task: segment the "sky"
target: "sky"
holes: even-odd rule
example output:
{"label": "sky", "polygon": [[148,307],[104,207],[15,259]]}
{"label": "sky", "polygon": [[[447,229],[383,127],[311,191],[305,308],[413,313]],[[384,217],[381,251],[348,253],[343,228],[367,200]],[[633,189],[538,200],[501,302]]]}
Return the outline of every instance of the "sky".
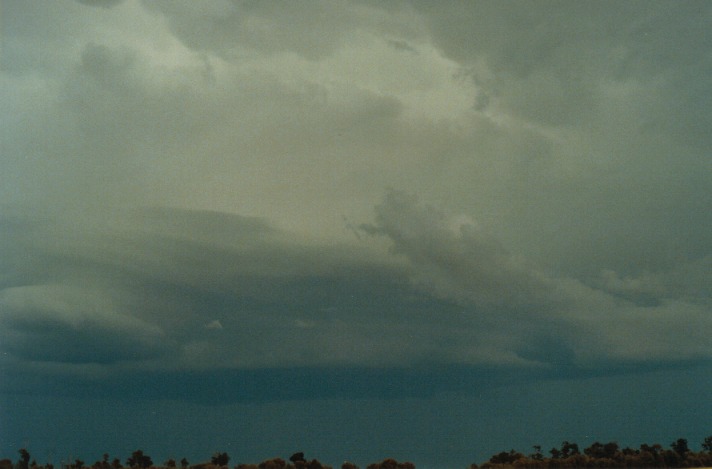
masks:
{"label": "sky", "polygon": [[139,447],[160,463],[171,457],[205,462],[216,451],[229,453],[233,465],[301,452],[337,467],[346,459],[362,466],[391,456],[425,469],[463,468],[511,447],[526,453],[573,440],[583,447],[600,440],[635,446],[687,438],[695,450],[712,429],[712,131],[712,3],[701,1],[361,1],[3,0],[0,9],[0,456],[14,458],[23,446],[41,463],[81,458],[90,464],[105,452],[124,460]]}

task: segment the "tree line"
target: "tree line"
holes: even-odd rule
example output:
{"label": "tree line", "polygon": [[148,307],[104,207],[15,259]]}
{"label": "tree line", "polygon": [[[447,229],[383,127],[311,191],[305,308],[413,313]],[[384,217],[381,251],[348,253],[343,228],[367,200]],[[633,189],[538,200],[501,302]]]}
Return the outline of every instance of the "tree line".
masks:
{"label": "tree line", "polygon": [[[514,450],[500,452],[494,455],[486,462],[480,465],[478,469],[499,469],[510,468],[533,469],[588,467],[643,468],[688,468],[712,466],[712,436],[707,436],[701,444],[702,451],[696,452],[691,450],[686,439],[680,438],[672,442],[668,449],[659,444],[641,444],[638,448],[624,447],[613,441],[606,443],[596,442],[580,451],[578,444],[572,442],[564,441],[559,448],[553,447],[548,451],[549,457],[543,454],[541,446],[537,445],[533,446],[533,452],[527,455]],[[470,469],[478,468],[477,464],[471,464]]]}
{"label": "tree line", "polygon": [[[712,467],[712,435],[702,440],[700,452],[691,450],[686,439],[680,438],[674,441],[666,448],[659,444],[641,444],[638,448],[624,447],[613,441],[606,443],[595,442],[582,450],[577,443],[565,441],[558,447],[552,447],[545,456],[540,445],[533,446],[533,452],[526,454],[513,450],[496,453],[479,466],[474,462],[468,469],[538,469],[583,467],[588,468],[610,467],[619,468],[679,468]],[[172,458],[157,466],[151,457],[139,449],[123,462],[104,453],[102,459],[89,465],[79,459],[63,462],[60,469],[177,469],[179,465],[181,469],[229,469],[230,456],[224,452],[214,453],[209,462],[191,465],[185,457],[178,461]],[[278,457],[265,460],[259,463],[239,463],[232,469],[334,469],[316,459],[307,459],[302,452],[295,453],[287,460]],[[24,448],[19,450],[19,458],[15,463],[10,459],[0,459],[0,469],[55,469],[52,463],[40,465],[31,456],[28,450]],[[365,469],[416,469],[412,462],[399,462],[391,457],[382,461],[369,464]],[[357,465],[344,461],[340,469],[360,469]]]}
{"label": "tree line", "polygon": [[[60,469],[177,469],[179,465],[181,469],[229,469],[230,456],[224,452],[214,453],[209,462],[192,464],[184,457],[178,462],[172,458],[168,459],[161,465],[157,465],[150,456],[139,449],[133,452],[131,456],[123,463],[119,457],[110,458],[109,454],[104,454],[102,459],[91,464],[86,464],[81,458],[61,463]],[[265,460],[257,464],[242,463],[235,465],[233,469],[334,469],[330,466],[322,463],[316,459],[306,459],[303,452],[293,453],[288,461],[278,457]],[[53,463],[38,464],[36,460],[32,458],[28,450],[23,448],[19,450],[19,460],[15,463],[10,459],[0,459],[0,469],[56,469]],[[415,469],[415,464],[408,462],[399,462],[388,457],[383,461],[369,464],[365,469]],[[360,469],[357,465],[350,462],[345,462],[341,465],[341,469]]]}

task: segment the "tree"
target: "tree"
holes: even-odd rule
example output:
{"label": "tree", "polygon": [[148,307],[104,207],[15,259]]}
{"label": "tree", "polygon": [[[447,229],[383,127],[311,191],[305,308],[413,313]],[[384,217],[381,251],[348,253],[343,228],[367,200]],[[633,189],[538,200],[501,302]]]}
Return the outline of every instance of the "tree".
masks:
{"label": "tree", "polygon": [[30,453],[24,448],[23,448],[18,451],[20,455],[20,458],[18,464],[20,469],[28,469],[29,467],[29,462],[31,458]]}
{"label": "tree", "polygon": [[504,452],[504,451],[494,455],[490,458],[489,462],[493,464],[511,464],[520,459],[525,457],[523,454],[516,451],[513,449],[508,452]]}
{"label": "tree", "polygon": [[283,469],[287,467],[287,463],[281,458],[278,457],[263,461],[256,466],[257,469]]}
{"label": "tree", "polygon": [[677,467],[681,463],[682,459],[677,451],[673,450],[664,450],[662,454],[665,465],[671,467]]}
{"label": "tree", "polygon": [[312,460],[307,463],[306,463],[305,467],[308,469],[324,469],[324,466],[316,459],[312,459]]}
{"label": "tree", "polygon": [[127,459],[127,463],[128,467],[145,469],[153,465],[153,462],[150,456],[144,454],[140,449],[133,452],[131,457]]}
{"label": "tree", "polygon": [[181,466],[182,469],[187,469],[189,465],[189,464],[188,460],[184,457],[185,458],[182,458],[180,462]]}
{"label": "tree", "polygon": [[535,451],[534,453],[530,455],[530,458],[534,460],[539,461],[543,460],[542,448],[541,445],[534,445],[533,448]]}
{"label": "tree", "polygon": [[571,456],[580,454],[579,448],[576,443],[571,443],[567,441],[563,441],[561,448],[561,454],[562,458],[567,458]]}
{"label": "tree", "polygon": [[222,467],[223,466],[227,466],[228,463],[230,459],[229,455],[227,453],[223,452],[224,453],[216,453],[212,456],[211,461],[214,465]]}
{"label": "tree", "polygon": [[599,442],[595,442],[587,448],[584,449],[584,454],[594,459],[599,459],[605,457],[605,452],[603,444]]}
{"label": "tree", "polygon": [[655,460],[659,459],[663,449],[661,445],[656,443],[656,444],[651,445],[645,444],[641,444],[640,449],[641,452],[645,452],[650,453]]}
{"label": "tree", "polygon": [[680,457],[684,458],[687,452],[689,452],[688,441],[682,437],[671,443],[671,447]]}
{"label": "tree", "polygon": [[392,458],[387,458],[382,461],[378,463],[372,463],[367,466],[367,469],[415,469],[415,465],[410,462],[404,462],[400,463],[396,460]]}
{"label": "tree", "polygon": [[101,461],[96,461],[92,466],[93,468],[100,469],[109,469],[111,468],[111,464],[109,462],[109,457],[110,457],[108,453],[104,453]]}
{"label": "tree", "polygon": [[707,453],[712,453],[712,435],[706,437],[703,441],[702,445],[701,445],[703,450],[709,452]]}
{"label": "tree", "polygon": [[619,451],[619,447],[618,443],[614,442],[608,442],[610,443],[606,443],[603,447],[604,452],[604,456],[605,458],[614,459],[617,457]]}

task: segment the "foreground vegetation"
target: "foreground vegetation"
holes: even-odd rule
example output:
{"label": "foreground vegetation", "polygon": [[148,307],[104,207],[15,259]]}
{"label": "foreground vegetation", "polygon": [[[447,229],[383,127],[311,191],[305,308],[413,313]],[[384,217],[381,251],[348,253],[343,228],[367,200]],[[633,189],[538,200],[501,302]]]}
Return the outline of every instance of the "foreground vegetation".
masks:
{"label": "foreground vegetation", "polygon": [[[659,444],[641,444],[639,448],[621,447],[615,442],[602,443],[596,442],[581,451],[576,443],[564,441],[560,448],[553,448],[548,451],[549,456],[544,455],[540,446],[533,446],[534,452],[528,455],[512,450],[493,455],[488,461],[481,465],[479,469],[498,469],[511,468],[534,469],[592,467],[635,468],[679,468],[708,467],[712,466],[712,436],[708,436],[702,443],[702,451],[696,453],[690,449],[686,439],[681,438],[671,443],[670,448],[664,448]],[[474,469],[476,465],[470,467]]]}
{"label": "foreground vegetation", "polygon": [[[151,457],[140,450],[136,450],[123,464],[118,457],[111,460],[109,454],[104,454],[103,459],[87,466],[84,461],[77,459],[75,461],[61,464],[61,469],[177,469],[178,465],[183,469],[230,469],[229,462],[231,457],[226,453],[215,453],[209,462],[190,465],[188,460],[184,458],[178,463],[173,459],[169,459],[161,465],[155,465]],[[332,467],[324,464],[315,459],[307,460],[303,452],[292,454],[288,461],[278,457],[266,460],[258,464],[239,463],[233,469],[333,469]],[[54,465],[50,463],[39,465],[35,460],[31,460],[30,453],[25,449],[19,449],[20,457],[16,464],[9,459],[0,459],[0,469],[55,469]],[[415,469],[415,465],[408,462],[399,463],[393,459],[387,459],[381,462],[368,465],[366,469]],[[346,462],[341,465],[341,469],[359,469],[358,465]]]}
{"label": "foreground vegetation", "polygon": [[[602,467],[625,468],[679,468],[712,467],[712,435],[703,440],[700,452],[693,451],[689,448],[687,439],[680,438],[671,443],[669,448],[664,448],[659,444],[641,444],[639,448],[621,447],[615,442],[602,443],[596,442],[581,451],[576,443],[564,441],[559,449],[555,447],[548,451],[548,457],[543,454],[541,446],[535,445],[532,453],[526,455],[513,449],[495,454],[490,459],[479,466],[473,463],[468,469],[537,469],[582,467],[591,468]],[[61,464],[61,469],[177,469],[178,465],[183,469],[229,469],[230,456],[226,453],[215,453],[208,462],[191,465],[184,457],[180,462],[170,459],[159,465],[155,465],[151,457],[137,449],[123,464],[119,458],[110,459],[109,454],[104,454],[102,460],[89,465],[79,459]],[[266,460],[257,464],[242,463],[235,465],[233,469],[333,469],[315,459],[307,460],[302,452],[291,455],[288,461],[278,457]],[[19,450],[19,459],[15,464],[9,459],[0,459],[0,469],[55,469],[52,463],[40,465],[32,458],[28,450],[23,448]],[[415,469],[415,464],[408,462],[399,462],[393,459],[386,459],[380,462],[369,464],[365,469]],[[354,463],[346,462],[341,465],[341,469],[360,469]]]}

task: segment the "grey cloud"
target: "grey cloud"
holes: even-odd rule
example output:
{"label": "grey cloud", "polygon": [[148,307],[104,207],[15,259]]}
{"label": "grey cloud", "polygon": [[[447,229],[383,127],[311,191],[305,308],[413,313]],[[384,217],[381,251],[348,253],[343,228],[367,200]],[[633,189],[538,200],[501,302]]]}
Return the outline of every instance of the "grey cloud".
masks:
{"label": "grey cloud", "polygon": [[216,319],[216,320],[211,321],[204,326],[207,329],[215,330],[219,330],[223,329],[223,327],[220,321]]}
{"label": "grey cloud", "polygon": [[[114,179],[124,186],[127,178],[141,178],[141,171],[126,173],[131,167],[141,167],[144,163],[140,160],[152,153],[160,155],[159,144],[173,149],[185,143],[185,136],[191,132],[199,134],[206,131],[214,122],[196,103],[204,93],[198,92],[199,84],[207,83],[202,64],[174,70],[172,81],[162,81],[155,66],[150,63],[144,55],[131,48],[90,43],[83,48],[79,61],[65,87],[61,96],[63,108],[71,111],[79,132],[78,136],[84,147],[80,151],[86,156],[87,164],[97,167],[94,172],[111,172]],[[105,184],[111,186],[112,182],[108,179]]]}
{"label": "grey cloud", "polygon": [[102,87],[115,88],[122,86],[130,87],[136,74],[131,74],[136,63],[136,56],[130,51],[116,51],[106,46],[90,43],[85,48],[82,53],[80,65],[82,71],[86,73],[89,77],[97,81]]}
{"label": "grey cloud", "polygon": [[43,81],[46,86],[52,84],[59,77],[58,70],[62,70],[71,59],[77,45],[71,32],[83,30],[93,9],[85,8],[77,1],[47,3],[25,2],[7,2],[3,6],[2,31],[3,47],[3,56],[0,62],[0,70],[9,74],[9,76]]}
{"label": "grey cloud", "polygon": [[[172,368],[196,368],[304,365],[331,363],[379,364],[424,359],[436,349],[428,345],[428,306],[421,305],[396,266],[384,263],[362,250],[349,247],[303,244],[257,219],[208,212],[152,209],[147,211],[107,212],[90,224],[77,223],[77,214],[64,213],[61,220],[48,218],[24,225],[22,238],[9,226],[8,255],[25,261],[5,263],[2,320],[6,327],[5,349],[20,358],[35,361],[95,362],[104,363],[152,361],[152,366]],[[410,321],[408,326],[399,325],[403,319]]]}
{"label": "grey cloud", "polygon": [[[127,45],[90,42],[81,49],[55,97],[44,104],[46,122],[29,121],[23,126],[40,125],[49,130],[34,136],[32,149],[18,142],[17,133],[7,141],[14,174],[25,176],[24,184],[8,176],[7,188],[21,184],[31,188],[25,197],[82,203],[88,195],[107,204],[210,205],[217,202],[221,211],[234,206],[259,206],[272,200],[255,194],[267,190],[283,196],[273,204],[290,213],[323,199],[322,193],[334,187],[360,188],[364,168],[392,147],[390,136],[401,131],[402,104],[398,98],[355,87],[344,89],[344,96],[316,82],[285,83],[271,71],[220,71],[217,81],[206,77],[206,62],[188,53],[187,64],[158,66],[142,51]],[[26,152],[33,155],[33,161],[44,161],[43,171],[29,172],[30,161],[19,156]],[[363,152],[365,157],[360,165],[352,153]],[[291,184],[295,178],[312,181],[308,184]]]}
{"label": "grey cloud", "polygon": [[331,53],[345,42],[352,40],[358,30],[374,30],[395,33],[407,32],[414,27],[396,15],[383,15],[380,8],[357,3],[321,1],[312,2],[296,1],[287,4],[227,1],[188,3],[182,2],[160,1],[144,2],[146,8],[160,13],[168,19],[172,32],[190,48],[212,52],[230,60],[238,60],[242,53],[251,50],[269,54],[295,52],[313,61]]}
{"label": "grey cloud", "polygon": [[[607,274],[607,291],[595,290],[574,279],[549,276],[513,254],[468,218],[452,217],[404,193],[390,192],[377,208],[374,223],[365,225],[369,234],[385,236],[394,246],[389,257],[354,246],[305,243],[259,219],[215,212],[162,209],[108,211],[79,223],[82,212],[37,216],[8,216],[3,223],[9,257],[2,265],[4,282],[1,299],[3,365],[7,373],[18,373],[17,390],[31,385],[26,370],[62,377],[70,370],[78,392],[92,388],[96,373],[112,372],[114,380],[151,384],[154,395],[190,400],[188,389],[167,383],[218,380],[243,384],[214,386],[213,393],[196,392],[195,400],[214,403],[250,400],[294,375],[328,377],[331,384],[317,391],[307,382],[262,399],[293,399],[309,395],[358,397],[417,392],[426,396],[507,382],[515,372],[521,379],[548,376],[570,377],[705,361],[712,355],[705,332],[709,326],[709,298],[704,289],[676,290],[674,284],[705,272],[705,263],[685,268],[668,279],[667,287],[644,290],[656,299],[655,306],[640,306],[615,292],[655,282],[623,280],[615,273]],[[385,374],[381,387],[371,388],[379,373]],[[411,383],[424,379],[432,385],[418,388]],[[110,383],[92,392],[110,392]],[[371,235],[360,241],[370,245]]]}
{"label": "grey cloud", "polygon": [[[710,299],[704,288],[684,291],[665,288],[663,284],[674,285],[670,280],[659,279],[659,286],[645,278],[622,281],[613,271],[604,274],[608,281],[606,290],[595,289],[574,278],[553,276],[509,252],[500,244],[475,226],[473,221],[458,220],[434,208],[419,203],[415,197],[393,191],[377,209],[377,223],[365,227],[366,232],[385,235],[393,242],[393,252],[407,258],[411,266],[410,277],[416,286],[439,297],[476,307],[472,314],[488,326],[484,336],[503,338],[499,343],[501,352],[514,351],[521,358],[553,364],[589,367],[605,366],[605,362],[642,362],[675,359],[710,359],[712,351],[698,331],[708,329],[712,323],[709,315]],[[696,268],[680,267],[690,282],[697,283]],[[680,279],[679,274],[668,272],[668,279]]]}
{"label": "grey cloud", "polygon": [[[610,364],[702,359],[712,354],[702,331],[709,325],[704,261],[661,279],[624,280],[615,272],[605,273],[599,291],[573,278],[554,277],[511,252],[471,219],[452,217],[403,193],[391,191],[376,209],[375,223],[364,225],[365,232],[386,237],[394,246],[386,259],[361,247],[304,243],[260,219],[212,212],[165,209],[107,211],[78,224],[81,211],[19,223],[18,218],[7,217],[8,258],[3,265],[2,317],[6,350],[25,360],[104,363],[143,362],[158,369],[197,369],[290,366],[398,366],[416,363],[453,363],[566,370],[606,367]],[[692,281],[690,289],[676,287],[686,279]]]}
{"label": "grey cloud", "polygon": [[390,45],[396,49],[402,51],[404,51],[417,54],[418,53],[417,49],[412,46],[405,41],[401,40],[389,40],[388,43]]}
{"label": "grey cloud", "polygon": [[420,206],[414,196],[391,190],[377,209],[377,221],[375,226],[365,226],[368,232],[381,232],[393,240],[394,253],[406,255],[417,267],[416,275],[423,275],[422,279],[415,280],[425,288],[430,288],[442,295],[456,298],[467,297],[469,301],[483,305],[501,305],[538,304],[537,295],[546,295],[551,288],[546,277],[526,265],[524,259],[519,259],[493,238],[479,230],[472,221],[448,220],[445,214],[433,207]]}
{"label": "grey cloud", "polygon": [[77,0],[79,3],[90,6],[105,8],[111,8],[117,6],[125,0]]}
{"label": "grey cloud", "polygon": [[711,286],[708,278],[712,268],[712,260],[708,255],[692,260],[679,262],[669,269],[654,271],[645,271],[637,275],[621,275],[615,271],[605,270],[601,273],[600,280],[591,282],[596,287],[616,295],[634,299],[669,299],[688,299],[692,301],[702,298],[708,299],[712,297]]}
{"label": "grey cloud", "polygon": [[[710,393],[710,370],[712,205],[710,143],[710,6],[703,2],[614,1],[346,2],[133,1],[92,7],[73,0],[3,2],[2,10],[0,210],[0,452],[15,451],[26,435],[34,455],[61,448],[73,454],[130,454],[138,445],[156,453],[185,448],[200,459],[220,445],[244,456],[292,450],[296,440],[318,445],[337,462],[346,448],[358,446],[365,464],[376,450],[422,456],[417,465],[464,467],[478,455],[492,454],[505,437],[516,447],[602,437],[668,441],[681,435],[699,441],[710,418],[690,401]],[[484,441],[481,428],[496,429]],[[185,428],[208,428],[198,436]]]}
{"label": "grey cloud", "polygon": [[[709,349],[699,331],[708,326],[711,222],[706,123],[707,70],[705,21],[710,8],[694,2],[675,8],[662,3],[533,4],[525,2],[371,4],[291,3],[282,9],[275,4],[166,2],[128,3],[106,11],[73,3],[8,7],[9,62],[2,63],[9,85],[3,96],[13,117],[5,129],[0,191],[18,212],[0,225],[7,248],[0,259],[0,280],[6,296],[22,290],[34,302],[48,286],[68,288],[53,296],[58,304],[68,295],[81,299],[75,315],[101,312],[78,324],[102,338],[119,318],[133,318],[162,332],[146,339],[160,344],[138,360],[144,366],[187,368],[333,364],[381,365],[423,362],[494,363],[545,368],[592,366],[709,357]],[[3,311],[15,354],[29,357],[32,342],[64,344],[69,362],[86,360],[66,339],[30,329],[23,316],[44,323],[54,316],[62,337],[70,336],[72,316],[59,306],[22,308],[14,303]],[[127,325],[100,362],[131,361],[120,348],[132,331]],[[404,193],[392,192],[379,203],[383,186],[401,188],[442,209],[429,208]],[[340,221],[361,220],[371,236],[354,237]],[[121,309],[92,305],[93,297],[120,298]],[[178,207],[136,211],[105,208],[140,205]],[[31,359],[49,359],[52,345],[42,345]],[[453,117],[445,100],[468,101]],[[375,79],[368,67],[397,64]],[[31,215],[33,204],[48,204],[43,216]],[[219,334],[204,326],[217,319],[223,327]],[[43,42],[55,44],[48,62]]]}
{"label": "grey cloud", "polygon": [[570,370],[575,369],[576,363],[576,354],[573,346],[551,335],[541,334],[543,335],[533,334],[531,339],[528,342],[524,342],[520,348],[516,350],[516,353],[523,358],[537,362],[551,364],[557,370]]}
{"label": "grey cloud", "polygon": [[[463,4],[448,3],[439,7],[422,2],[415,3],[425,14],[435,34],[434,39],[445,52],[463,63],[473,64],[483,59],[494,75],[490,76],[480,70],[473,70],[474,78],[490,95],[495,96],[508,108],[538,121],[560,125],[573,123],[586,116],[587,110],[595,106],[597,94],[596,85],[590,74],[596,72],[596,62],[602,60],[591,36],[598,37],[597,23],[588,23],[590,12],[570,10],[586,10],[596,7],[563,3],[540,5],[509,1],[500,3],[484,2],[471,8]],[[579,46],[588,42],[587,54],[582,58],[577,51]]]}
{"label": "grey cloud", "polygon": [[[640,113],[637,119],[684,139],[699,128],[704,112],[688,112],[702,104],[698,98],[709,95],[709,84],[701,78],[709,67],[709,58],[702,52],[708,50],[712,39],[705,26],[712,16],[709,5],[693,2],[671,5],[666,2],[598,2],[591,4],[552,2],[540,4],[518,1],[484,2],[473,5],[451,3],[435,6],[422,1],[414,3],[431,25],[435,40],[447,55],[473,67],[474,78],[509,111],[536,122],[557,126],[588,125],[607,116],[601,105],[611,98],[606,93],[610,87],[643,87],[646,95],[642,100],[665,103],[664,108]],[[483,61],[490,73],[477,68]],[[677,116],[670,120],[669,112]],[[699,134],[695,138],[706,138]]]}
{"label": "grey cloud", "polygon": [[107,364],[119,361],[138,361],[157,357],[164,353],[167,345],[163,332],[159,327],[132,316],[128,312],[117,311],[110,298],[101,297],[102,292],[70,285],[33,285],[7,288],[0,292],[0,321],[3,325],[2,348],[18,358],[38,362],[80,363],[98,363]]}
{"label": "grey cloud", "polygon": [[226,1],[202,3],[159,2],[145,2],[146,7],[166,16],[175,35],[189,47],[199,50],[206,50],[228,58],[238,57],[240,48],[253,48],[263,52],[277,52],[295,50],[312,58],[316,58],[338,46],[340,36],[338,27],[330,21],[324,21],[325,17],[335,19],[336,4],[330,3],[307,3],[283,5],[279,6],[260,3]]}

